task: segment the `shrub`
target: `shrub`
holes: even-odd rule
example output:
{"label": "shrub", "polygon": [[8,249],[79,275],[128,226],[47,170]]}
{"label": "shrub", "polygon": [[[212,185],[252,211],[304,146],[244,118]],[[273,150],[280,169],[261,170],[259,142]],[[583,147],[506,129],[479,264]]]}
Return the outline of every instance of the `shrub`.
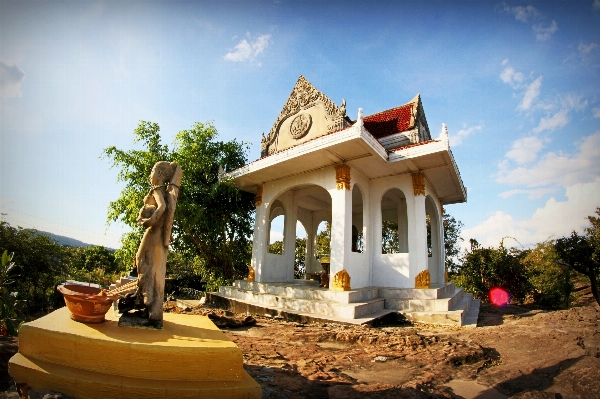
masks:
{"label": "shrub", "polygon": [[533,290],[533,298],[535,302],[541,305],[557,308],[568,308],[573,285],[569,268],[562,264],[557,263],[558,259],[555,249],[553,241],[548,241],[537,244],[535,248],[524,257],[523,262],[528,271]]}
{"label": "shrub", "polygon": [[528,251],[523,251],[513,248],[507,249],[501,240],[499,248],[483,248],[476,240],[471,239],[471,248],[463,257],[461,265],[457,274],[453,275],[452,280],[466,291],[472,293],[477,298],[487,302],[490,289],[494,287],[500,287],[506,290],[510,295],[512,300],[521,304],[532,290],[527,269],[521,260],[527,255]]}

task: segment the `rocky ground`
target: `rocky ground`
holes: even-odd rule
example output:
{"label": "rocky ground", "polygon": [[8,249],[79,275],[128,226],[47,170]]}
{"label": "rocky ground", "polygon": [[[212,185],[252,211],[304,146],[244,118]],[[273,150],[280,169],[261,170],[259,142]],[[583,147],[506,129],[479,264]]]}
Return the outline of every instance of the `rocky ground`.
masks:
{"label": "rocky ground", "polygon": [[[335,324],[298,324],[270,318],[235,316],[221,310],[199,308],[183,311],[171,306],[171,311],[208,315],[242,349],[246,371],[263,386],[263,398],[554,398],[600,398],[600,307],[588,295],[584,295],[572,309],[555,311],[527,306],[512,306],[497,308],[483,303],[477,328],[444,328],[428,326],[394,325],[374,327],[350,326]],[[0,360],[3,367],[0,371],[0,389],[8,389],[12,382],[6,372],[7,360],[17,347],[16,339],[5,338],[0,341]],[[19,397],[13,389],[9,389],[0,398]],[[45,394],[46,399],[63,397],[55,394]]]}

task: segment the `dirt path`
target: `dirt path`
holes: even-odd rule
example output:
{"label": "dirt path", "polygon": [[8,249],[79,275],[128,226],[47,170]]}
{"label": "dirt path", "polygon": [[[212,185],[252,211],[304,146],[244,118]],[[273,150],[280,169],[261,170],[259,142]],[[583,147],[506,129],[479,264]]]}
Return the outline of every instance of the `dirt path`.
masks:
{"label": "dirt path", "polygon": [[227,331],[228,336],[243,350],[246,369],[263,387],[263,398],[451,398],[455,397],[476,398],[600,398],[600,307],[589,300],[566,311],[552,311],[516,306],[499,308],[483,305],[478,328],[381,327],[377,328],[343,326],[334,324],[304,325],[260,318],[255,326]]}
{"label": "dirt path", "polygon": [[[245,369],[263,386],[263,398],[562,398],[600,398],[600,307],[588,297],[569,310],[553,311],[517,306],[497,308],[482,304],[478,329],[403,326],[361,327],[332,324],[299,324],[266,318],[228,317],[225,311],[197,308],[187,313],[210,314],[216,324],[234,326],[222,329],[243,350]],[[9,357],[16,349],[16,339],[0,340],[1,366],[0,377],[7,377],[6,366]],[[15,393],[10,391],[0,392],[0,398],[15,397]]]}

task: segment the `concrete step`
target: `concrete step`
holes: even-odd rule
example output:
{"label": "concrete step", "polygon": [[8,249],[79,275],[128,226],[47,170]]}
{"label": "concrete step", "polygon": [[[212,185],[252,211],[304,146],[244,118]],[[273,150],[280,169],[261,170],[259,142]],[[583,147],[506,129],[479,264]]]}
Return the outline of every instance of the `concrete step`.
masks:
{"label": "concrete step", "polygon": [[473,299],[470,304],[469,309],[467,313],[463,318],[463,327],[470,327],[472,328],[477,327],[478,318],[480,307],[480,300],[476,299]]}
{"label": "concrete step", "polygon": [[438,299],[450,297],[454,295],[456,288],[454,283],[448,283],[448,285],[439,288],[421,289],[394,288],[386,287],[379,288],[379,296],[388,299]]}
{"label": "concrete step", "polygon": [[[476,327],[476,325],[479,309],[479,301],[472,298],[472,294],[463,294],[457,304],[449,310],[439,311],[417,311],[410,309],[403,311],[402,312],[408,320],[417,323],[462,326],[473,326],[473,319]],[[467,320],[469,324],[467,325]]]}
{"label": "concrete step", "polygon": [[361,302],[343,303],[318,298],[312,299],[297,298],[266,293],[260,293],[253,291],[246,291],[230,287],[220,287],[219,294],[227,298],[239,300],[250,303],[269,308],[276,308],[299,312],[325,316],[333,316],[343,318],[358,318],[384,309],[384,300],[380,298],[372,298]]}
{"label": "concrete step", "polygon": [[296,280],[292,283],[259,283],[238,280],[231,286],[221,286],[218,293],[211,293],[225,300],[246,304],[248,309],[254,306],[263,309],[272,309],[276,311],[294,313],[300,315],[310,315],[314,318],[348,320],[371,319],[381,313],[400,312],[413,322],[448,325],[476,325],[479,302],[472,301],[472,295],[464,293],[463,288],[456,288],[452,282],[444,287],[428,289],[410,289],[370,287],[347,291],[335,291],[318,287],[314,282],[303,280]]}
{"label": "concrete step", "polygon": [[[283,297],[327,301],[347,304],[367,301],[378,297],[378,287],[370,287],[346,291],[333,291],[326,288],[319,287],[318,284],[306,284],[312,282],[291,284],[281,283],[260,283],[236,280],[232,288],[242,291],[264,294],[270,294]],[[307,281],[305,280],[295,280],[298,281]]]}
{"label": "concrete step", "polygon": [[297,322],[328,322],[357,325],[370,324],[376,320],[396,311],[384,309],[354,318],[346,318],[338,316],[325,315],[286,309],[279,307],[266,307],[238,299],[233,299],[225,297],[218,293],[207,293],[207,302],[220,308],[230,310],[237,313],[244,313],[257,314],[261,316],[267,316],[282,317],[287,320]]}

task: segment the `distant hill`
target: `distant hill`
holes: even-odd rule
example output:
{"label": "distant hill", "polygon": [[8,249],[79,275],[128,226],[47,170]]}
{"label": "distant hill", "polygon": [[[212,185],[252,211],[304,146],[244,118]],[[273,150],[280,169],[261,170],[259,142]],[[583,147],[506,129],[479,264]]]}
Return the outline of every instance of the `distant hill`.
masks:
{"label": "distant hill", "polygon": [[41,231],[37,230],[37,234],[45,235],[60,245],[64,245],[74,247],[89,247],[94,244],[88,244],[78,240],[72,238],[54,234],[49,232]]}

